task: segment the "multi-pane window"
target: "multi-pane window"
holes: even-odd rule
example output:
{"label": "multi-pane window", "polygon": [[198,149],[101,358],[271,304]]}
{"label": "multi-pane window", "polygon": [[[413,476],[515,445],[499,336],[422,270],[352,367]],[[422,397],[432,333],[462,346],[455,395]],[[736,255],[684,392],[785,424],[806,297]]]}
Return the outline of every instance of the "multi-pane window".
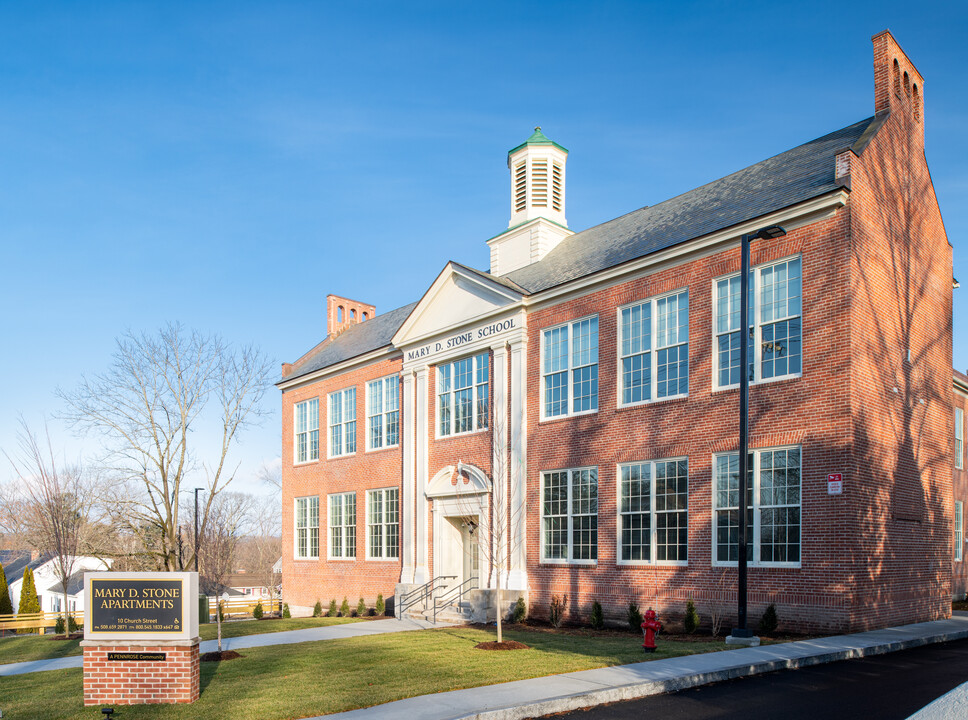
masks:
{"label": "multi-pane window", "polygon": [[[750,274],[749,307],[749,377],[752,382],[800,374],[802,366],[801,258],[795,258],[756,268]],[[717,280],[715,290],[715,331],[716,383],[719,388],[740,383],[740,290],[741,280],[738,276]]]}
{"label": "multi-pane window", "polygon": [[295,518],[296,538],[295,557],[299,559],[318,558],[319,554],[319,501],[318,496],[295,498]]}
{"label": "multi-pane window", "polygon": [[333,457],[356,453],[356,388],[352,387],[329,394],[329,415],[328,419],[329,433],[329,456]]}
{"label": "multi-pane window", "polygon": [[964,417],[962,408],[955,408],[955,431],[954,435],[955,441],[954,445],[955,467],[961,470],[964,466]]}
{"label": "multi-pane window", "polygon": [[438,366],[437,373],[438,417],[438,435],[443,436],[480,430],[488,428],[489,404],[489,354],[485,352],[477,355]]}
{"label": "multi-pane window", "polygon": [[399,382],[397,374],[389,377],[378,379],[367,384],[367,437],[368,449],[377,449],[399,445]]}
{"label": "multi-pane window", "polygon": [[368,557],[375,559],[390,559],[399,557],[399,512],[398,491],[397,487],[377,490],[367,491],[367,519]]}
{"label": "multi-pane window", "polygon": [[596,468],[587,468],[547,472],[543,474],[542,521],[542,559],[549,561],[563,561],[592,562],[597,560],[598,480]]}
{"label": "multi-pane window", "polygon": [[621,404],[631,404],[661,398],[680,396],[688,394],[688,291],[682,292],[624,307],[620,312]]}
{"label": "multi-pane window", "polygon": [[348,493],[334,494],[329,496],[329,557],[334,558],[356,558],[356,495],[353,491]]}
{"label": "multi-pane window", "polygon": [[[750,563],[800,563],[801,514],[801,449],[797,447],[754,451],[749,454],[747,490],[747,558]],[[738,557],[739,517],[739,482],[738,453],[715,456],[714,527],[717,562],[735,562]]]}
{"label": "multi-pane window", "polygon": [[295,404],[295,462],[300,463],[319,459],[319,402],[317,397],[312,399]]}
{"label": "multi-pane window", "polygon": [[963,557],[964,540],[963,517],[963,501],[955,501],[954,526],[954,559],[957,561],[962,561]]}
{"label": "multi-pane window", "polygon": [[620,465],[620,560],[624,562],[649,561],[668,561],[684,563],[687,559],[688,533],[688,461],[684,458]]}
{"label": "multi-pane window", "polygon": [[549,418],[598,410],[598,316],[593,316],[564,325],[544,330],[542,337],[542,358],[543,416]]}

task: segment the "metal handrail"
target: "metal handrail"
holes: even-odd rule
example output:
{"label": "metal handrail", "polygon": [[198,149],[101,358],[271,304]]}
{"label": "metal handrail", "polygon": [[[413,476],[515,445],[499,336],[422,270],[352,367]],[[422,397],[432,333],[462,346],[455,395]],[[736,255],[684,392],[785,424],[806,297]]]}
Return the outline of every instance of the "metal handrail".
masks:
{"label": "metal handrail", "polygon": [[406,610],[419,602],[423,602],[425,607],[428,599],[433,596],[435,585],[440,581],[454,579],[458,576],[446,576],[442,575],[433,578],[428,582],[401,596],[399,616],[402,617]]}
{"label": "metal handrail", "polygon": [[[434,625],[437,621],[437,614],[439,609],[454,603],[460,603],[466,591],[477,588],[478,577],[472,577],[445,592],[442,596],[434,597]],[[464,588],[472,583],[476,583],[472,587]]]}

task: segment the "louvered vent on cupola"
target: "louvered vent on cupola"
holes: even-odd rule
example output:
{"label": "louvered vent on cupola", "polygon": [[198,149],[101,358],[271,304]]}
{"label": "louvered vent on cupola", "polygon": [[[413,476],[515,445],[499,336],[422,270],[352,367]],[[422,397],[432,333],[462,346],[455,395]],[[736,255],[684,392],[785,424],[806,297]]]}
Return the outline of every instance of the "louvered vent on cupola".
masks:
{"label": "louvered vent on cupola", "polygon": [[561,212],[563,208],[563,174],[561,165],[557,163],[553,163],[552,196],[552,206],[555,211]]}
{"label": "louvered vent on cupola", "polygon": [[532,195],[534,207],[548,207],[548,163],[547,159],[535,159],[532,163]]}
{"label": "louvered vent on cupola", "polygon": [[523,212],[527,206],[527,164],[523,160],[514,167],[514,212]]}

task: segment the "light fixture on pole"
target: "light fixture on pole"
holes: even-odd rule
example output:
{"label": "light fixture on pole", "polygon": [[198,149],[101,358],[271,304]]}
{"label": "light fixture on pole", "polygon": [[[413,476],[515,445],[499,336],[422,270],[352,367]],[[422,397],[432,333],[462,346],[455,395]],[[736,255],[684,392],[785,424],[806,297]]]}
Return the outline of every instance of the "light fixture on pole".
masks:
{"label": "light fixture on pole", "polygon": [[748,525],[747,521],[748,467],[749,348],[749,298],[750,244],[753,239],[773,240],[786,235],[786,230],[777,224],[741,236],[741,247],[740,328],[740,415],[738,472],[739,470],[738,526],[737,627],[733,628],[729,640],[734,639],[743,645],[743,639],[753,638],[747,622],[747,543]]}

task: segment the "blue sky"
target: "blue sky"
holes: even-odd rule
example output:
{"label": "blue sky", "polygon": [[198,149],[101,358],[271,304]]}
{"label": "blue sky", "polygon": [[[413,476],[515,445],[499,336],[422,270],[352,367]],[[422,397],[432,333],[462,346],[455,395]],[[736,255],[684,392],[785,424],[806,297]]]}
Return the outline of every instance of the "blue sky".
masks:
{"label": "blue sky", "polygon": [[[526,139],[535,125],[569,149],[567,216],[576,231],[665,199],[873,114],[872,35],[888,27],[924,76],[926,150],[960,279],[968,281],[968,87],[963,49],[968,36],[968,12],[962,3],[736,3],[730,2],[388,3],[104,2],[0,2],[0,238],[5,270],[0,288],[0,449],[13,449],[19,414],[36,427],[60,408],[53,391],[106,368],[119,333],[154,329],[173,319],[237,343],[254,342],[278,362],[294,360],[325,336],[325,295],[330,292],[372,303],[382,312],[417,299],[449,258],[487,268],[486,239],[506,228],[508,217],[506,151]],[[268,402],[276,413],[246,437],[237,454],[242,490],[261,463],[279,456],[279,396],[273,389]],[[955,291],[954,365],[968,370],[968,288]],[[73,458],[94,448],[53,422],[54,443]]]}

